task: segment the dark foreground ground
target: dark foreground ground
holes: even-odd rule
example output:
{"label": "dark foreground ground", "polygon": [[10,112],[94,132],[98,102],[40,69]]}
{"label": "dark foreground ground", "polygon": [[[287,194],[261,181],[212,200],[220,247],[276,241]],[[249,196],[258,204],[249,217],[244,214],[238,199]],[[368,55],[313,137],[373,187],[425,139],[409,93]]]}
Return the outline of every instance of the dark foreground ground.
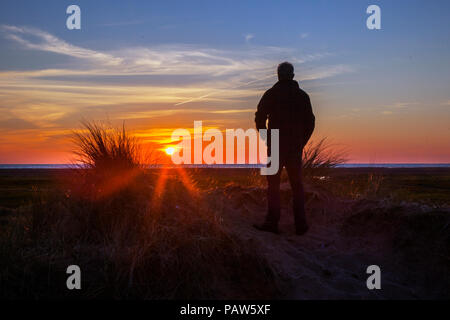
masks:
{"label": "dark foreground ground", "polygon": [[[307,213],[311,228],[304,237],[294,235],[289,187],[285,176],[282,185],[283,208],[280,235],[265,234],[254,230],[250,225],[263,219],[265,211],[265,181],[255,169],[203,169],[155,171],[149,170],[145,175],[154,185],[150,189],[161,194],[158,199],[159,210],[182,217],[206,212],[214,217],[214,228],[218,225],[224,236],[213,240],[221,255],[235,257],[230,261],[217,262],[217,257],[200,243],[209,237],[208,228],[194,227],[181,232],[192,234],[181,241],[175,227],[171,232],[177,234],[177,241],[169,238],[152,251],[147,261],[147,253],[133,254],[133,264],[121,260],[121,268],[117,267],[117,257],[113,258],[115,233],[105,238],[112,242],[106,247],[90,246],[90,238],[81,242],[66,240],[72,237],[79,237],[83,232],[71,234],[68,230],[77,229],[71,222],[47,222],[51,227],[28,232],[36,224],[37,210],[50,211],[51,201],[59,201],[57,210],[70,211],[74,204],[63,200],[48,200],[50,195],[63,192],[69,198],[67,187],[61,184],[69,170],[0,170],[0,297],[5,298],[63,298],[66,294],[63,287],[50,284],[50,278],[58,279],[65,276],[61,268],[76,257],[97,273],[91,276],[92,284],[87,283],[88,291],[82,298],[199,298],[354,299],[450,299],[450,170],[445,168],[395,169],[372,168],[332,169],[324,175],[311,175],[305,178],[307,201]],[[157,293],[141,288],[158,285],[158,279],[150,279],[156,264],[164,270],[181,269],[187,262],[192,271],[190,275],[175,271],[176,275],[161,271],[160,277],[181,278],[183,290],[174,289],[166,294],[162,288]],[[382,290],[368,290],[366,286],[366,268],[370,265],[379,265],[382,273]],[[202,274],[192,276],[192,272],[205,273],[212,269],[219,270],[215,264],[226,265],[222,272],[233,272],[233,277],[215,275],[201,287],[191,285],[202,278]],[[258,279],[252,279],[252,273],[258,275],[267,273],[266,290],[260,290]],[[99,252],[106,262],[86,258]],[[192,256],[192,249],[199,259],[187,261],[183,255]],[[176,255],[169,256],[166,251],[176,244]],[[191,245],[180,249],[180,243],[192,241]],[[140,289],[125,295],[121,293],[135,287]],[[135,265],[143,264],[138,277]],[[111,281],[125,282],[116,288]],[[62,241],[58,230],[64,230],[65,235]],[[17,236],[17,226],[25,230]],[[12,235],[17,238],[14,245],[10,243]],[[194,261],[202,261],[201,269]],[[171,226],[164,222],[164,230]],[[255,265],[247,261],[260,261]],[[255,290],[248,290],[247,286],[253,286]],[[115,278],[118,269],[122,274]],[[26,282],[33,278],[42,280]],[[44,192],[47,200],[41,200]],[[72,242],[78,248],[73,251]],[[244,248],[251,248],[250,254]],[[159,260],[153,261],[156,254]]]}

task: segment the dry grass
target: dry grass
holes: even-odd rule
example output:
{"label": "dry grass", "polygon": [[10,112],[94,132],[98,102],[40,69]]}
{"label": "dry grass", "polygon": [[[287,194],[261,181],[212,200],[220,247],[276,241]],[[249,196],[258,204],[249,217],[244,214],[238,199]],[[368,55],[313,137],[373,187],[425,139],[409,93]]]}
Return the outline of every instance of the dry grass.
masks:
{"label": "dry grass", "polygon": [[115,128],[99,122],[93,122],[81,121],[84,129],[73,133],[73,141],[76,147],[74,151],[77,160],[85,168],[94,169],[98,171],[103,170],[124,170],[137,168],[141,166],[142,162],[142,151],[141,146],[138,140],[127,132],[123,123],[121,128]]}
{"label": "dry grass", "polygon": [[304,149],[302,158],[303,174],[308,177],[313,175],[320,176],[327,174],[331,168],[335,168],[337,166],[346,162],[347,161],[346,154],[345,150],[338,149],[327,141],[327,138],[323,138],[317,142],[311,141],[308,144]]}
{"label": "dry grass", "polygon": [[[8,226],[7,237],[0,237],[0,298],[60,298],[74,295],[81,298],[119,298],[132,299],[199,298],[273,298],[278,294],[277,279],[267,262],[255,246],[244,243],[230,233],[213,211],[209,210],[201,200],[201,195],[180,176],[168,178],[163,171],[148,173],[143,170],[139,156],[139,142],[130,136],[124,127],[118,130],[109,128],[99,124],[84,122],[85,130],[74,134],[77,147],[76,153],[83,164],[65,178],[59,191],[45,192],[37,189],[30,207],[17,214]],[[82,290],[77,292],[68,291],[65,286],[65,269],[72,264],[79,265],[82,271]],[[161,181],[165,181],[165,187],[159,191]]]}

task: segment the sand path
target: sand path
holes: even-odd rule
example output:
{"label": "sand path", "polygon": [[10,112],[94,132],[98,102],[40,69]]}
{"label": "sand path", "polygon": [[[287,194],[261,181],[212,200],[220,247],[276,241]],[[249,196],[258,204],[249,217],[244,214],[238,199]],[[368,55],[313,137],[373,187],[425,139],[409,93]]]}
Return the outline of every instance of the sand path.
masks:
{"label": "sand path", "polygon": [[[256,243],[270,262],[277,274],[289,284],[284,298],[289,299],[389,299],[394,298],[409,299],[420,298],[424,293],[420,286],[411,281],[411,275],[406,275],[402,272],[407,266],[399,265],[393,257],[389,234],[381,233],[367,235],[363,234],[349,235],[342,231],[342,222],[354,209],[350,203],[319,200],[314,198],[314,192],[309,193],[308,214],[310,229],[306,235],[299,237],[294,232],[292,212],[290,206],[288,185],[283,185],[282,190],[283,207],[280,225],[281,235],[276,235],[258,231],[252,228],[253,223],[262,221],[265,213],[265,190],[258,188],[243,188],[239,186],[230,186],[223,189],[213,191],[208,195],[215,203],[216,209],[230,225],[230,229],[246,242]],[[369,276],[366,272],[367,267],[373,264],[380,266],[382,274],[382,290],[369,290],[366,285],[366,281]]]}

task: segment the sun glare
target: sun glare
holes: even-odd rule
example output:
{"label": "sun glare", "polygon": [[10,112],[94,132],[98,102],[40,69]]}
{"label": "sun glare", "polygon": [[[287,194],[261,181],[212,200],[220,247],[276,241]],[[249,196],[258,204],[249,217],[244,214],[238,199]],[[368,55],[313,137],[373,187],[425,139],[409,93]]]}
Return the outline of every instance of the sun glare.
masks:
{"label": "sun glare", "polygon": [[166,154],[168,155],[172,155],[174,153],[175,149],[174,147],[169,147],[165,149]]}

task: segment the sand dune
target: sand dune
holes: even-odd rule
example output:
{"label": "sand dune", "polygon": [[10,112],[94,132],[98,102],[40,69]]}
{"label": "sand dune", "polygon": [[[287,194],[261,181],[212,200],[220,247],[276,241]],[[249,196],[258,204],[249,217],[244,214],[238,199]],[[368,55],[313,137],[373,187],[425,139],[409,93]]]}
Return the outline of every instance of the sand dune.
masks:
{"label": "sand dune", "polygon": [[[230,186],[209,192],[208,200],[222,216],[232,232],[249,243],[256,243],[282,281],[283,290],[287,294],[282,298],[293,299],[384,299],[449,298],[448,286],[449,228],[450,217],[448,208],[435,209],[431,207],[414,205],[397,206],[385,200],[362,201],[340,200],[327,196],[325,192],[307,186],[307,215],[310,225],[310,231],[303,237],[296,236],[294,232],[292,211],[288,200],[290,195],[288,185],[282,185],[283,206],[280,227],[282,233],[278,235],[256,231],[250,226],[255,222],[262,221],[265,211],[265,190],[261,188],[247,188],[239,186]],[[366,284],[367,277],[366,268],[373,264],[380,266],[382,274],[382,290],[368,290]],[[425,234],[423,230],[428,230],[435,234],[430,237]],[[420,221],[424,215],[428,215],[426,220]],[[421,226],[414,230],[417,223]],[[435,227],[442,230],[431,230]]]}

